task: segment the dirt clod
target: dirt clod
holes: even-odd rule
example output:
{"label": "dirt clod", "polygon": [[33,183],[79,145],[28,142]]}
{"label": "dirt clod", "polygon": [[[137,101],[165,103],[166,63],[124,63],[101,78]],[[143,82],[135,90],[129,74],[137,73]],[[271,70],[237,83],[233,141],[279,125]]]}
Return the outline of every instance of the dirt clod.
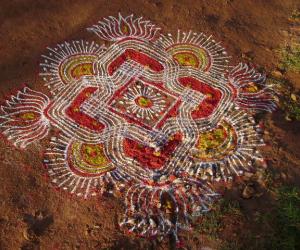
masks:
{"label": "dirt clod", "polygon": [[242,192],[242,198],[247,199],[249,199],[253,197],[255,193],[255,190],[252,186],[246,185]]}

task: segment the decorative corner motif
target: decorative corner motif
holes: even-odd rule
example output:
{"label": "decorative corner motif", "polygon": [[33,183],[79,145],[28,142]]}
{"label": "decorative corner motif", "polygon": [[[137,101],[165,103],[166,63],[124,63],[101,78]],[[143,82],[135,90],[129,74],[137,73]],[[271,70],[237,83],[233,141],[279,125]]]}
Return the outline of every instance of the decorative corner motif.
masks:
{"label": "decorative corner motif", "polygon": [[86,30],[93,32],[103,40],[114,41],[118,41],[129,37],[133,38],[137,38],[150,41],[154,40],[158,31],[161,29],[147,20],[143,20],[143,17],[136,18],[132,15],[124,17],[119,13],[118,18],[110,16],[102,21],[98,21],[98,25],[94,25]]}
{"label": "decorative corner motif", "polygon": [[44,111],[49,103],[49,99],[47,96],[40,92],[35,91],[27,87],[26,86],[23,90],[18,92],[16,96],[12,96],[11,99],[6,101],[6,105],[1,106],[0,124],[0,128],[3,130],[3,134],[17,147],[24,148],[28,145],[47,136],[49,129],[50,124],[44,115]]}

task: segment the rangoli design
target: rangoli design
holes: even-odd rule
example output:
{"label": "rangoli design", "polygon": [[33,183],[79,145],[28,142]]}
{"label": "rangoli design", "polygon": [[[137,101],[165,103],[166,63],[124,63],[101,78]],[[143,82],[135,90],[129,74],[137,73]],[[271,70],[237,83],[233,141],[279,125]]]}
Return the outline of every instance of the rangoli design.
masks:
{"label": "rangoli design", "polygon": [[51,139],[44,156],[44,163],[53,183],[64,190],[83,198],[110,193],[124,198],[124,215],[119,224],[122,229],[140,236],[149,237],[173,234],[178,241],[177,229],[191,229],[192,218],[209,211],[218,194],[214,190],[214,183],[229,180],[253,169],[253,161],[264,161],[258,149],[263,143],[259,127],[253,119],[253,114],[260,110],[272,111],[275,107],[272,88],[264,83],[265,75],[257,72],[244,63],[234,67],[228,66],[229,58],[223,47],[210,36],[191,32],[178,31],[177,36],[160,34],[160,28],[150,22],[132,15],[124,17],[120,14],[117,18],[109,17],[88,29],[100,38],[111,42],[110,47],[83,40],[62,43],[53,48],[48,48],[48,52],[42,56],[40,75],[50,90],[52,97],[26,87],[1,106],[0,127],[3,133],[16,147],[23,148],[46,137],[50,129],[59,130]]}

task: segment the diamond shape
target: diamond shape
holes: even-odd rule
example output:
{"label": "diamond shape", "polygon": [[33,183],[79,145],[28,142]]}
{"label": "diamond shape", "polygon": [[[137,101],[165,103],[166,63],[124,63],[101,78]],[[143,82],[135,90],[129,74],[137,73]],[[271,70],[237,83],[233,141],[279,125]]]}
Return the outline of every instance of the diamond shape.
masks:
{"label": "diamond shape", "polygon": [[146,82],[140,79],[132,79],[131,81],[120,89],[116,91],[113,97],[110,102],[110,106],[112,111],[117,114],[123,117],[131,123],[135,123],[141,126],[148,128],[154,128],[163,123],[168,115],[175,106],[178,105],[177,97],[173,95],[163,88],[161,83]]}

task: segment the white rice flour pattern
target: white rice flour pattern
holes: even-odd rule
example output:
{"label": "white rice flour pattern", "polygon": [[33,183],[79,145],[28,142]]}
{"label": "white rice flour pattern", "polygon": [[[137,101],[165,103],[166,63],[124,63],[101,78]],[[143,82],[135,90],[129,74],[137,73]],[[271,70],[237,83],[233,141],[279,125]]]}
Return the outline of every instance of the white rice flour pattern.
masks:
{"label": "white rice flour pattern", "polygon": [[43,157],[53,184],[79,197],[87,198],[108,193],[124,198],[124,217],[118,222],[123,230],[144,237],[164,236],[171,233],[178,241],[178,229],[191,229],[192,218],[209,211],[218,194],[214,190],[214,183],[221,181],[227,181],[248,171],[253,171],[253,161],[263,161],[258,148],[264,144],[260,135],[260,129],[252,117],[253,113],[262,110],[271,111],[275,109],[272,88],[264,84],[265,76],[244,64],[228,67],[229,58],[223,47],[211,37],[200,33],[178,31],[176,36],[159,34],[160,28],[150,22],[132,15],[124,17],[120,13],[118,17],[109,17],[88,29],[102,40],[110,41],[111,45],[107,47],[83,40],[66,42],[48,50],[42,57],[40,75],[50,90],[51,97],[26,87],[1,106],[0,127],[4,135],[17,147],[24,148],[46,137],[51,127],[60,130],[59,136],[52,137]]}

